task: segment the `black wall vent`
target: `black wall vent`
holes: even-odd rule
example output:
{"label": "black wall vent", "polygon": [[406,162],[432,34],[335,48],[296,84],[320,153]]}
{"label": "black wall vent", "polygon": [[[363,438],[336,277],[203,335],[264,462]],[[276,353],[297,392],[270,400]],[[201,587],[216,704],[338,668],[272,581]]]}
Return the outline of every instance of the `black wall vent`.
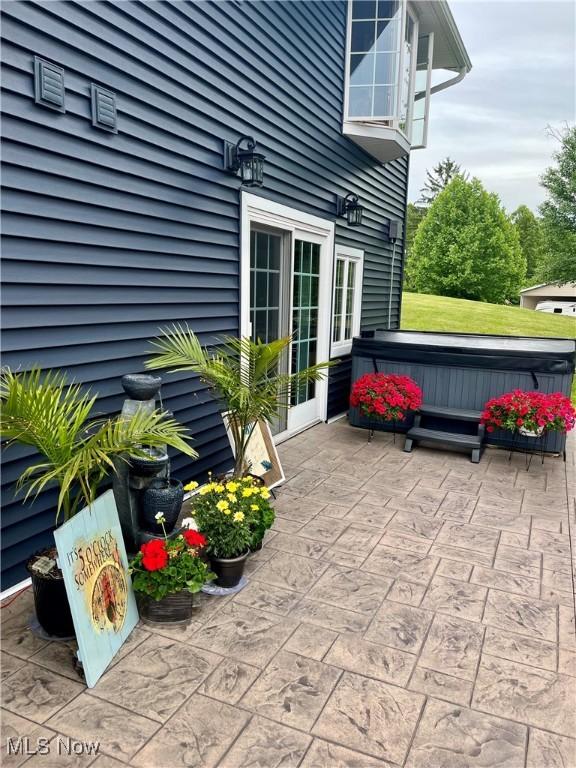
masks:
{"label": "black wall vent", "polygon": [[64,113],[65,111],[65,103],[64,72],[63,68],[42,59],[36,56],[34,59],[35,102],[51,109]]}
{"label": "black wall vent", "polygon": [[92,125],[101,129],[115,133],[118,133],[117,122],[116,97],[114,93],[95,84],[91,84],[92,118]]}

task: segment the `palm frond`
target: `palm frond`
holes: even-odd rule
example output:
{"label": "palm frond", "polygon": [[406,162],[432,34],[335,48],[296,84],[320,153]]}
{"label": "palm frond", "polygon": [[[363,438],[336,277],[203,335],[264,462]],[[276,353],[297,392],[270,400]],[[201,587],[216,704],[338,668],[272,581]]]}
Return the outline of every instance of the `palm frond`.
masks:
{"label": "palm frond", "polygon": [[241,462],[245,443],[246,428],[252,423],[259,420],[273,421],[283,410],[290,407],[291,394],[310,382],[320,380],[331,363],[321,363],[292,374],[280,373],[283,356],[289,354],[292,337],[286,337],[267,343],[245,337],[239,338],[226,336],[211,348],[203,348],[193,331],[186,325],[175,325],[161,331],[161,336],[152,342],[153,356],[146,361],[146,367],[154,369],[165,368],[173,372],[186,370],[197,374],[234,418],[232,431],[234,439],[237,462]]}
{"label": "palm frond", "polygon": [[82,500],[87,504],[93,502],[99,484],[107,474],[115,470],[114,459],[121,458],[130,453],[143,455],[142,446],[160,447],[168,445],[194,458],[198,455],[190,445],[187,429],[161,411],[150,413],[139,411],[133,418],[111,417],[90,420],[89,416],[97,398],[74,384],[68,385],[63,374],[56,372],[41,373],[38,368],[19,374],[4,370],[0,382],[0,395],[2,402],[1,435],[11,444],[16,442],[36,448],[44,458],[25,469],[18,480],[17,487],[26,490],[25,498],[34,497],[54,483],[59,486],[58,513],[63,509],[67,520]]}

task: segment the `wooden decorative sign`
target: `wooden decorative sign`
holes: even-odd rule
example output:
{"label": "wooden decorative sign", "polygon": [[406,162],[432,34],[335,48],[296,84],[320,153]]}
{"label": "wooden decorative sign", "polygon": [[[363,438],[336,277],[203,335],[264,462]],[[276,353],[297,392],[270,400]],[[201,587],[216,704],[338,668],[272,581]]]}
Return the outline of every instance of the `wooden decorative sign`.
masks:
{"label": "wooden decorative sign", "polygon": [[[246,458],[249,472],[261,478],[267,487],[271,489],[283,482],[285,478],[268,423],[264,421],[260,421],[247,427],[250,432],[246,453]],[[229,427],[228,413],[222,414],[233,451],[235,447],[232,433]]]}
{"label": "wooden decorative sign", "polygon": [[101,496],[89,507],[82,510],[54,532],[60,566],[63,575],[79,648],[78,652],[88,687],[94,686],[137,623],[139,618],[128,568],[128,561],[113,493],[111,489]]}

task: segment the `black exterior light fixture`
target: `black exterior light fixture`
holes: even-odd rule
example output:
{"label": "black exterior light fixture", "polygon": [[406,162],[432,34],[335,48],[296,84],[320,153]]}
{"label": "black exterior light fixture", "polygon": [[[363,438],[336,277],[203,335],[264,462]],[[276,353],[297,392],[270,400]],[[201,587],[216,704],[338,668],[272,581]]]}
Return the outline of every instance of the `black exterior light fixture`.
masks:
{"label": "black exterior light fixture", "polygon": [[346,216],[348,225],[351,226],[359,226],[362,224],[363,208],[359,203],[357,194],[349,193],[344,197],[337,196],[337,216]]}
{"label": "black exterior light fixture", "polygon": [[236,144],[224,140],[224,168],[235,175],[240,175],[243,185],[250,187],[261,187],[263,183],[264,167],[265,156],[255,151],[256,143],[254,139],[250,136],[245,136],[240,138]]}

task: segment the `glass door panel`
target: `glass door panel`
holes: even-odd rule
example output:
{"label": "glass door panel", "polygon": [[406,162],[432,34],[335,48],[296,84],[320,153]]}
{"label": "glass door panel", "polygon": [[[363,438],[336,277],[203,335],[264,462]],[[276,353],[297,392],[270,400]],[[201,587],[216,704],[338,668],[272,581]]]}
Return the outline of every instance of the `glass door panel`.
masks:
{"label": "glass door panel", "polygon": [[[289,302],[290,264],[289,239],[287,233],[256,229],[251,229],[250,263],[250,317],[252,332],[252,339],[267,343],[289,335]],[[278,434],[287,428],[287,415],[284,409],[279,418],[271,424],[272,434]],[[280,362],[280,371],[288,372],[288,354]]]}
{"label": "glass door panel", "polygon": [[268,232],[253,230],[251,234],[250,265],[251,283],[250,308],[250,318],[252,326],[252,339],[267,342],[277,339],[281,336],[281,310],[280,303],[282,279],[281,261],[282,243],[282,235]]}
{"label": "glass door panel", "polygon": [[[293,339],[290,350],[280,362],[280,370],[284,372],[298,372],[318,362],[319,333],[329,333],[327,319],[320,316],[321,253],[326,239],[299,230],[293,231],[269,228],[264,225],[253,225],[250,236],[250,318],[252,339],[269,342],[292,334]],[[293,390],[290,395],[290,410],[271,426],[273,434],[296,431],[318,419],[320,405],[317,385],[313,382]],[[346,275],[343,274],[341,323],[346,324],[348,312]],[[326,306],[321,311],[329,311]]]}
{"label": "glass door panel", "polygon": [[[320,272],[320,244],[295,238],[294,245],[293,293],[292,310],[292,333],[293,337],[291,367],[292,373],[300,371],[316,363],[318,316],[319,308],[318,304]],[[313,399],[316,393],[316,386],[313,381],[300,387],[291,393],[291,405],[296,406]]]}

